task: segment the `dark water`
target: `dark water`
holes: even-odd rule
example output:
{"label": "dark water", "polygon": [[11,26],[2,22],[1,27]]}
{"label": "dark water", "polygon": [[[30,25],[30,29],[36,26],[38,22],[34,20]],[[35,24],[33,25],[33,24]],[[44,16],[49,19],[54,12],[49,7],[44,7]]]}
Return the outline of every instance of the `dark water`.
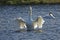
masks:
{"label": "dark water", "polygon": [[27,32],[16,32],[14,31],[19,30],[19,28],[18,24],[16,20],[13,19],[20,17],[21,17],[25,20],[27,21],[28,19],[28,17],[29,5],[25,6],[27,5],[24,5],[20,6],[0,6],[0,40],[60,40],[60,5],[32,5],[33,11],[32,9],[33,13],[33,19],[37,18],[37,16],[42,15],[40,16],[45,17],[51,10],[52,12],[56,18],[54,19],[50,19],[44,18],[46,22],[45,23],[43,26],[42,30],[44,31],[42,32],[31,32],[33,31]]}

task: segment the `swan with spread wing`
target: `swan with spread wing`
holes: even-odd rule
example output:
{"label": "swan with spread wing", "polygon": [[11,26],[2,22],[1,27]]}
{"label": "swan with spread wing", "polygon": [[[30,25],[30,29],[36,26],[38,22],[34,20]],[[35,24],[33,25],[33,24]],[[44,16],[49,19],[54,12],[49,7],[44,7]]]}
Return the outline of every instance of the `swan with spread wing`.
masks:
{"label": "swan with spread wing", "polygon": [[[30,30],[28,29],[34,29],[34,30],[38,28],[39,29],[41,29],[42,28],[45,21],[44,20],[42,16],[38,16],[36,20],[33,20],[32,17],[32,7],[30,5],[29,17],[28,18],[28,22],[25,22],[24,19],[20,18],[18,18],[19,26],[20,24],[20,29],[28,28],[26,29]],[[27,26],[28,25],[30,26]]]}

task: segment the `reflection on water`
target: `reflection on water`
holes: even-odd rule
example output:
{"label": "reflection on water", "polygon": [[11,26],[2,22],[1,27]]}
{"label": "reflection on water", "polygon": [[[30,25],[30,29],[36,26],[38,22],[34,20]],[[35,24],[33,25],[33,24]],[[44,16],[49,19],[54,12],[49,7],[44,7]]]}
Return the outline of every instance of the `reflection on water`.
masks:
{"label": "reflection on water", "polygon": [[45,17],[51,10],[56,18],[54,19],[50,19],[44,18],[46,22],[45,23],[43,26],[42,31],[42,32],[26,31],[22,32],[15,32],[16,30],[20,30],[18,24],[16,20],[14,20],[14,18],[21,17],[25,20],[27,21],[28,19],[28,17],[29,5],[24,5],[20,6],[0,6],[0,40],[60,40],[60,5],[32,5],[33,9],[32,12],[33,10],[33,19],[37,18],[37,16],[41,16],[40,15],[44,17]]}

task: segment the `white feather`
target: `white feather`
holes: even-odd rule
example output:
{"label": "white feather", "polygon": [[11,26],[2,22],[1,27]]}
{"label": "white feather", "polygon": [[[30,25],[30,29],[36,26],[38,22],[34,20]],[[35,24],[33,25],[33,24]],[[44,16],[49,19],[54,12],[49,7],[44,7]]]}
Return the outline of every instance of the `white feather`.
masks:
{"label": "white feather", "polygon": [[24,18],[23,20],[20,16],[19,18],[17,18],[18,23],[19,22],[20,29],[24,29],[27,28],[26,23],[24,20]]}
{"label": "white feather", "polygon": [[41,16],[38,16],[38,17],[35,22],[37,23],[34,25],[38,25],[36,27],[34,26],[36,28],[42,28],[45,21],[44,20]]}

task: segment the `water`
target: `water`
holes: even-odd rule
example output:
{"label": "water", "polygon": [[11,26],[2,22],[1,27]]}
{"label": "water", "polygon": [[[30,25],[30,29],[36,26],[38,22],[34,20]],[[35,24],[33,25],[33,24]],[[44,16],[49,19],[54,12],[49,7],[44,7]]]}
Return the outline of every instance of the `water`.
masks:
{"label": "water", "polygon": [[46,21],[44,25],[43,26],[42,30],[44,31],[40,32],[31,32],[33,31],[27,32],[16,32],[14,31],[19,30],[19,26],[16,20],[13,19],[20,17],[21,17],[25,20],[27,21],[28,19],[28,15],[29,11],[28,13],[29,9],[29,5],[13,6],[10,5],[10,6],[5,5],[7,6],[0,6],[0,40],[60,40],[60,5],[32,5],[33,10],[32,8],[33,14],[33,19],[36,19],[38,15],[39,17],[41,15],[43,17],[47,15],[51,10],[56,18],[54,19],[50,19],[44,18],[45,22]]}

